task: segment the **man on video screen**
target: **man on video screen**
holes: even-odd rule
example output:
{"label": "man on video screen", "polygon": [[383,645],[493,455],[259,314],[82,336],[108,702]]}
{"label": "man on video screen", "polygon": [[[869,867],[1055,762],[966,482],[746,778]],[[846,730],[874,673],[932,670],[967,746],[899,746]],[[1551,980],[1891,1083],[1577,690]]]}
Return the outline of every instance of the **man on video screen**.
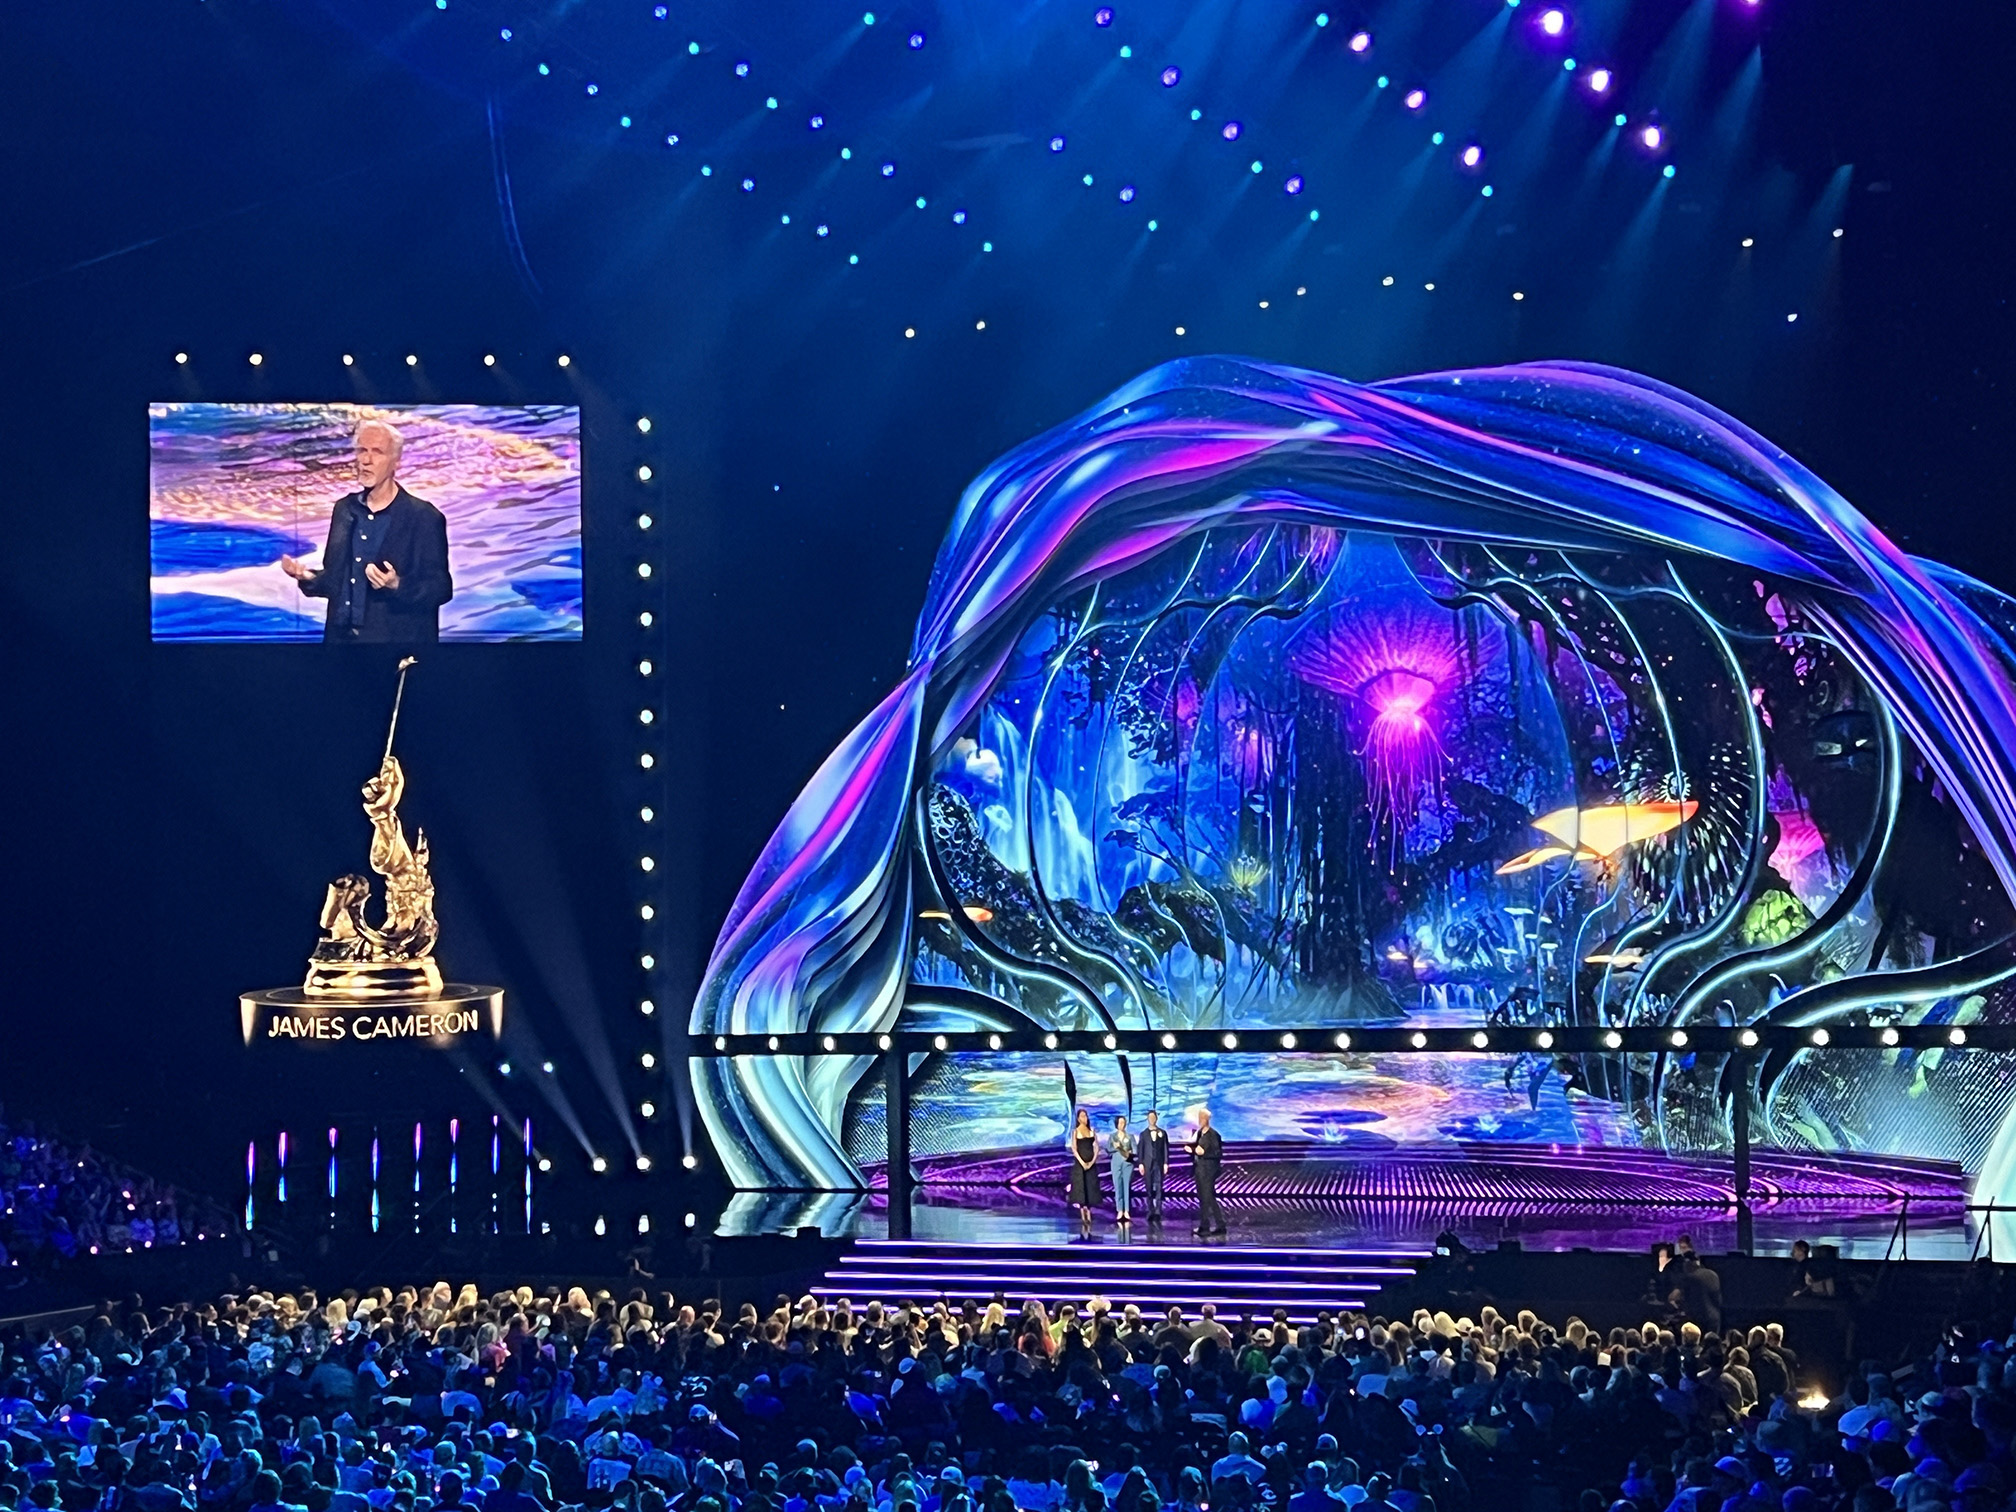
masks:
{"label": "man on video screen", "polygon": [[396,479],[404,443],[396,429],[379,420],[367,420],[357,428],[354,440],[359,491],[342,497],[334,506],[322,565],[318,570],[291,556],[282,556],[280,565],[306,595],[329,600],[324,642],[419,644],[439,641],[438,609],[452,597],[445,518],[435,506],[406,492]]}

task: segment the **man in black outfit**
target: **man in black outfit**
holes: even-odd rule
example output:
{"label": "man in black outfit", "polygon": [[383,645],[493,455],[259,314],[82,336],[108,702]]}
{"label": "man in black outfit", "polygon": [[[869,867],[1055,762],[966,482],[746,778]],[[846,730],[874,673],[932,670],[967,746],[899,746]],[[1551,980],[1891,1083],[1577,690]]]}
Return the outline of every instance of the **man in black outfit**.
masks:
{"label": "man in black outfit", "polygon": [[1209,1109],[1199,1109],[1196,1131],[1191,1140],[1194,1175],[1199,1205],[1199,1220],[1196,1232],[1200,1235],[1224,1234],[1226,1227],[1216,1191],[1222,1159],[1222,1138],[1212,1125]]}
{"label": "man in black outfit", "polygon": [[453,597],[445,519],[436,507],[406,492],[395,479],[404,444],[397,431],[382,421],[368,420],[358,427],[354,440],[359,489],[335,504],[320,570],[290,556],[281,557],[281,567],[305,595],[329,600],[323,639],[327,642],[429,644],[439,640],[438,609]]}
{"label": "man in black outfit", "polygon": [[1146,1122],[1138,1141],[1140,1163],[1145,1185],[1145,1197],[1150,1223],[1161,1221],[1169,1153],[1169,1132],[1160,1125],[1158,1112],[1151,1108],[1146,1114]]}
{"label": "man in black outfit", "polygon": [[1705,1332],[1719,1332],[1722,1327],[1722,1290],[1719,1275],[1695,1254],[1690,1247],[1680,1263],[1679,1289],[1682,1308],[1687,1320],[1696,1323]]}

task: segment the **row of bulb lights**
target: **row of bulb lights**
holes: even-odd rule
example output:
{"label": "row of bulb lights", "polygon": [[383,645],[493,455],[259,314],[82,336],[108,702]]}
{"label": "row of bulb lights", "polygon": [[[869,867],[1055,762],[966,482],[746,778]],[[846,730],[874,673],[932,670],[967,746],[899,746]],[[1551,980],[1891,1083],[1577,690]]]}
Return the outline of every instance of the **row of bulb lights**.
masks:
{"label": "row of bulb lights", "polygon": [[[649,732],[658,720],[650,693],[658,668],[649,654],[641,654],[635,668],[648,690],[637,715],[640,727]],[[658,964],[651,951],[648,928],[644,948],[638,962],[647,980],[647,994],[639,999],[639,1011],[648,1022],[656,1017],[656,1002],[648,993],[648,978]],[[660,1060],[655,1050],[647,1047],[639,1054],[639,1065],[646,1074],[655,1074]],[[656,623],[654,611],[648,606],[639,609],[637,622],[648,641]],[[648,555],[640,554],[635,570],[640,583],[648,584],[655,572]],[[656,1120],[659,1111],[654,1099],[648,1095],[638,1103],[638,1113],[647,1123]],[[647,746],[639,755],[639,770],[648,773],[656,769],[659,755]],[[656,918],[656,908],[647,893],[639,905],[639,918],[646,927]],[[637,483],[647,486],[654,480],[654,468],[647,462],[640,462],[634,470]],[[655,874],[657,861],[648,849],[639,856],[640,870],[648,880]],[[637,514],[636,526],[647,539],[656,522],[647,509]],[[658,817],[648,802],[639,808],[639,821],[648,831]],[[650,436],[654,425],[648,416],[641,416],[634,422],[639,436]],[[650,1156],[640,1153],[633,1159],[637,1171],[647,1173],[653,1168]],[[598,1174],[608,1171],[607,1158],[597,1153],[591,1160],[591,1169]],[[698,1166],[697,1156],[689,1151],[682,1156],[681,1165],[690,1171]],[[597,1218],[597,1234],[604,1232],[602,1218]],[[690,1228],[694,1220],[690,1213],[686,1221]],[[648,1219],[640,1217],[639,1225],[648,1225]],[[638,1233],[648,1232],[648,1227],[640,1227]]]}
{"label": "row of bulb lights", "polygon": [[[1843,1048],[1861,1048],[1857,1041],[1871,1039],[1882,1048],[1900,1047],[1906,1036],[1897,1026],[1840,1028],[1775,1026],[1730,1029],[1721,1025],[1695,1029],[1637,1026],[1630,1030],[1483,1029],[1430,1032],[1416,1029],[1396,1043],[1390,1033],[1354,1036],[1348,1031],[1307,1030],[1270,1033],[1129,1031],[1127,1049],[1199,1052],[1217,1051],[1340,1050],[1461,1049],[1510,1052],[1575,1048],[1575,1041],[1586,1041],[1608,1050],[1634,1049],[1755,1049],[1769,1033],[1773,1047],[1822,1048],[1841,1040]],[[712,1049],[721,1054],[811,1053],[815,1035],[716,1035]],[[1000,1033],[901,1037],[907,1050],[968,1051],[1011,1049]],[[1052,1030],[1039,1036],[1042,1049],[1122,1049],[1122,1035],[1114,1031],[1061,1034]],[[817,1035],[816,1048],[823,1053],[860,1053],[871,1039],[875,1050],[887,1052],[896,1047],[897,1035]],[[1920,1025],[1909,1031],[1914,1047],[1968,1045],[1968,1030],[1962,1026]],[[1011,1047],[1033,1049],[1034,1040]]]}
{"label": "row of bulb lights", "polygon": [[[246,363],[255,368],[264,366],[266,359],[264,352],[254,350],[247,355]],[[177,366],[187,366],[191,361],[191,354],[186,350],[179,350],[174,353],[173,360]],[[418,368],[421,360],[419,354],[409,352],[403,357],[404,365],[410,368]],[[570,354],[561,353],[555,360],[555,366],[564,370],[573,366]],[[487,368],[494,368],[499,361],[495,353],[484,353],[480,363]],[[358,363],[355,354],[346,352],[339,357],[343,367],[354,367]]]}

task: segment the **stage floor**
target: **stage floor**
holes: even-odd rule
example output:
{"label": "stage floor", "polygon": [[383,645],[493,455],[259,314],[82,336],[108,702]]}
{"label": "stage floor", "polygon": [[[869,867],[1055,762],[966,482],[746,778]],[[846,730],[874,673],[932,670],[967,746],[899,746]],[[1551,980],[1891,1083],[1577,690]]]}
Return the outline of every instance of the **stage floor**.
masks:
{"label": "stage floor", "polygon": [[[1734,1174],[1728,1159],[1552,1145],[1389,1151],[1373,1160],[1323,1149],[1274,1143],[1228,1146],[1222,1193],[1231,1231],[1211,1244],[1424,1255],[1446,1230],[1479,1251],[1513,1240],[1527,1250],[1638,1252],[1685,1233],[1704,1254],[1738,1249]],[[1965,1176],[1950,1164],[1874,1157],[1848,1159],[1760,1150],[1753,1161],[1750,1205],[1756,1254],[1784,1254],[1795,1239],[1834,1244],[1849,1258],[1967,1259],[1980,1255],[2016,1256],[2016,1215],[1988,1217],[1968,1212]],[[1079,1222],[1066,1202],[1063,1152],[1025,1151],[919,1162],[910,1233],[918,1240],[1045,1247],[1079,1239]],[[731,1201],[718,1226],[722,1234],[777,1233],[812,1227],[831,1237],[884,1238],[890,1235],[886,1199],[878,1189],[867,1193],[743,1193]],[[1110,1191],[1094,1222],[1091,1243],[1116,1247],[1196,1245],[1194,1194],[1186,1167],[1171,1174],[1167,1222],[1121,1229],[1113,1222]]]}

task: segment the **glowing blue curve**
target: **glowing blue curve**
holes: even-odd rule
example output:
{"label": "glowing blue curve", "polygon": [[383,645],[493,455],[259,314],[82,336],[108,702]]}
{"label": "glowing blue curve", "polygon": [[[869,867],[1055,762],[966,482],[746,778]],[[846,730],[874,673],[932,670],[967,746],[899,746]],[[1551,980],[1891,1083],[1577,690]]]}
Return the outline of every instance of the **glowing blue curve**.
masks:
{"label": "glowing blue curve", "polygon": [[[935,565],[906,676],[821,767],[770,840],[724,924],[691,1015],[694,1033],[874,1030],[893,1026],[902,1009],[911,896],[905,835],[914,785],[983,706],[1028,620],[1049,604],[1214,526],[1279,521],[1532,547],[1717,559],[1771,575],[1836,637],[1862,677],[1878,691],[1966,817],[2006,890],[2016,899],[2016,652],[1984,610],[2005,601],[1965,577],[1906,556],[1818,477],[1755,432],[1682,391],[1621,370],[1565,362],[1452,372],[1360,385],[1308,371],[1219,356],[1158,366],[1076,418],[1000,458],[966,489]],[[839,1111],[864,1064],[843,1058],[695,1060],[696,1100],[730,1177],[739,1186],[846,1188],[862,1182],[838,1141]],[[2016,1171],[2016,1129],[2005,1127],[1982,1174],[1991,1191]]]}

